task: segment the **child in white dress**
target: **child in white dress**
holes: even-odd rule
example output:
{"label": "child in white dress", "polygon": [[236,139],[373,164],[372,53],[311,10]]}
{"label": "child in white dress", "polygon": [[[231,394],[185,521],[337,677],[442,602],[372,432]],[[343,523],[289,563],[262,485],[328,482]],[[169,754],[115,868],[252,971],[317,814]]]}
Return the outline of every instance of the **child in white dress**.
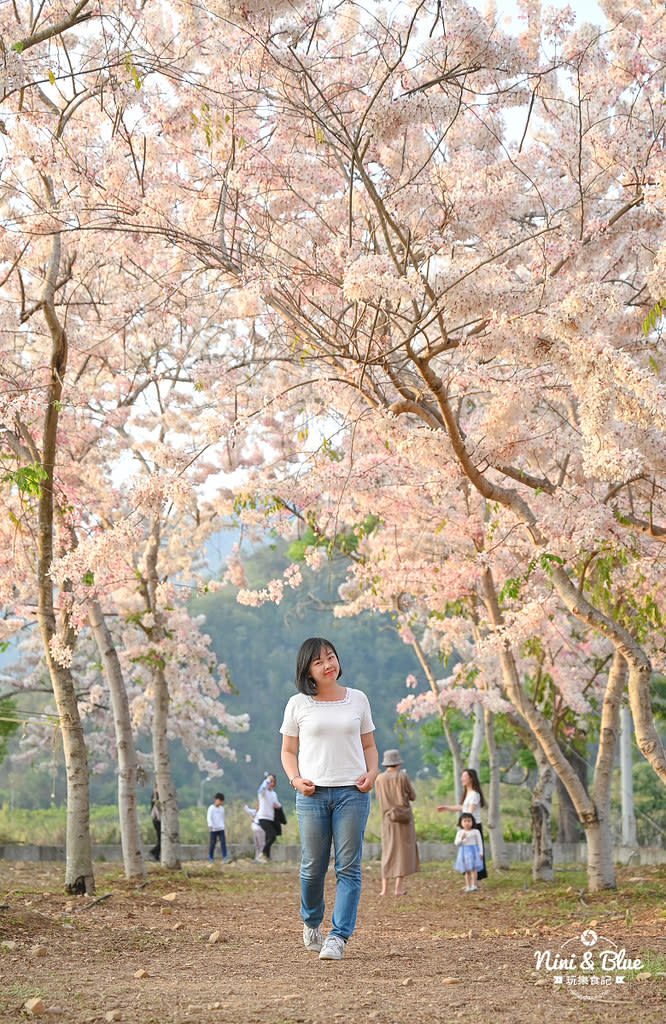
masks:
{"label": "child in white dress", "polygon": [[266,863],[268,860],[263,853],[264,845],[266,836],[262,827],[259,823],[259,819],[258,802],[254,808],[246,804],[243,807],[244,811],[252,818],[251,826],[255,850],[255,861]]}
{"label": "child in white dress", "polygon": [[458,829],[454,842],[459,848],[454,867],[458,871],[465,874],[465,886],[463,891],[468,892],[477,891],[477,872],[483,865],[483,849],[481,835],[474,826],[474,816],[468,812],[463,812],[460,816],[458,822]]}

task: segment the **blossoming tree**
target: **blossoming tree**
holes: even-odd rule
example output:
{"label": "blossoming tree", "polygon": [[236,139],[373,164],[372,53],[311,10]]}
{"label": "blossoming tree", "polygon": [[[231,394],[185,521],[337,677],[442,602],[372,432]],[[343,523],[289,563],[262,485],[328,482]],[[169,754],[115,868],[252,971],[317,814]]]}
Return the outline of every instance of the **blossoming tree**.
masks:
{"label": "blossoming tree", "polygon": [[[219,122],[244,110],[242,145],[227,145],[211,176],[222,202],[219,259],[232,255],[239,278],[259,290],[267,309],[260,323],[269,350],[308,385],[311,402],[299,415],[318,415],[318,458],[330,457],[333,407],[344,417],[351,469],[330,506],[357,499],[360,486],[381,486],[381,470],[361,481],[356,437],[367,420],[381,440],[373,455],[378,465],[398,455],[436,481],[441,530],[449,530],[445,494],[471,486],[484,504],[475,563],[486,580],[486,626],[501,659],[521,642],[527,621],[550,616],[549,602],[603,638],[616,654],[618,670],[606,680],[603,728],[614,732],[624,670],[639,748],[666,782],[666,756],[650,712],[650,672],[662,666],[659,603],[663,593],[664,370],[662,337],[641,335],[641,315],[656,301],[663,258],[662,51],[663,16],[648,3],[607,3],[605,31],[573,24],[571,13],[545,14],[530,3],[524,36],[503,38],[493,18],[463,4],[402,4],[393,15],[370,17],[354,3],[276,25],[269,40],[258,30],[233,52],[236,88],[210,109]],[[609,850],[601,848],[599,811],[566,761],[538,704],[526,702],[508,664],[503,679],[504,694],[520,711],[560,777],[566,781],[589,840],[592,885],[613,884]],[[496,552],[509,549],[517,563],[496,578],[518,581],[500,608],[492,581]],[[290,479],[306,472],[307,447],[294,441]],[[406,472],[402,502],[414,500]],[[265,401],[280,402],[278,385]]]}
{"label": "blossoming tree", "polygon": [[[81,2],[68,11],[45,4],[34,19],[29,5],[2,9],[3,75],[2,252],[2,449],[9,520],[3,521],[2,604],[12,614],[3,627],[8,634],[35,620],[35,603],[63,735],[68,781],[66,887],[93,890],[88,824],[88,767],[77,688],[72,662],[77,633],[90,625],[99,645],[116,721],[115,749],[129,760],[120,766],[121,829],[128,873],[142,872],[135,799],[136,771],[129,705],[116,645],[126,642],[104,618],[130,616],[126,592],[137,589],[138,551],[148,550],[146,578],[154,631],[178,614],[156,603],[155,595],[168,572],[183,574],[198,552],[186,550],[181,524],[156,514],[156,495],[168,492],[168,507],[212,473],[224,472],[224,461],[196,459],[200,452],[226,432],[220,423],[233,421],[233,403],[215,416],[215,434],[203,426],[209,412],[198,402],[186,410],[180,401],[185,390],[195,396],[209,377],[219,395],[233,393],[234,379],[214,354],[213,335],[222,301],[219,292],[198,320],[201,299],[194,259],[182,260],[169,244],[156,253],[146,245],[110,245],[111,231],[125,230],[150,189],[149,163],[135,150],[133,101],[140,84],[129,42],[139,36],[144,75],[163,67],[157,55],[172,17]],[[193,733],[199,715],[198,745],[232,757],[225,731],[247,727],[245,716],[226,716],[210,656],[196,651],[198,631],[190,622],[187,642],[171,661],[190,694],[181,693],[183,727]],[[193,543],[214,528],[221,506],[216,500],[203,509],[192,499],[187,513],[197,525],[188,532]],[[174,859],[170,837],[177,836],[177,807],[167,779],[168,761],[159,757],[166,807],[165,856]],[[132,435],[150,483],[135,488],[128,503]],[[167,734],[165,680],[153,721],[156,745],[163,753]],[[170,439],[149,437],[160,417],[169,420]],[[167,657],[168,637],[159,635],[160,657]],[[145,394],[157,395],[155,416]],[[189,671],[183,651],[188,645],[193,658]],[[159,457],[146,458],[150,445],[159,449]],[[182,173],[171,161],[172,178]],[[195,414],[196,430],[186,419]]]}

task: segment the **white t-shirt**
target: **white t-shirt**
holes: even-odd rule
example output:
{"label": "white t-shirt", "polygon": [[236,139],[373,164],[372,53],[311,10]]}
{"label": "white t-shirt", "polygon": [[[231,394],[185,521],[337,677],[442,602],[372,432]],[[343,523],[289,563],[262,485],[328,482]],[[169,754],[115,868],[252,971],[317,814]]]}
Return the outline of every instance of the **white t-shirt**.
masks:
{"label": "white t-shirt", "polygon": [[261,819],[266,820],[273,821],[275,817],[275,808],[280,806],[278,798],[274,790],[268,788],[264,785],[258,790],[258,799],[259,805],[257,813],[257,820]]}
{"label": "white t-shirt", "polygon": [[207,814],[207,824],[209,829],[216,831],[221,831],[225,829],[225,810],[223,805],[215,805],[214,803],[209,806]]}
{"label": "white t-shirt", "polygon": [[352,786],[367,769],[360,736],[375,730],[368,699],[362,691],[347,686],[344,698],[337,701],[318,701],[308,695],[299,693],[291,697],[286,706],[280,733],[299,739],[298,759],[299,774],[319,786]]}
{"label": "white t-shirt", "polygon": [[480,808],[480,794],[476,791],[473,790],[466,794],[462,804],[462,812],[472,814],[476,823],[480,823],[481,819]]}
{"label": "white t-shirt", "polygon": [[481,835],[478,830],[474,828],[467,830],[459,827],[454,840],[455,845],[477,845],[479,852],[483,857],[483,845]]}

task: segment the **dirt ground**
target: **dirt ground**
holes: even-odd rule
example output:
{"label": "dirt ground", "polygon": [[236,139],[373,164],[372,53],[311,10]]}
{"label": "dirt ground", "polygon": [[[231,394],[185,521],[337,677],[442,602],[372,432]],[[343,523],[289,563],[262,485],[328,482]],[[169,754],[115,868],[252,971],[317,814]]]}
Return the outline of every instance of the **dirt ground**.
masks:
{"label": "dirt ground", "polygon": [[[142,887],[126,881],[118,865],[96,865],[97,897],[70,897],[63,892],[64,865],[0,862],[0,1024],[13,1024],[33,1017],[76,1024],[118,1020],[132,1024],[333,1024],[338,1021],[389,1024],[439,1024],[479,1020],[486,1024],[559,1024],[563,1021],[608,1024],[609,1016],[626,1024],[648,1024],[666,1021],[666,867],[621,868],[616,891],[596,894],[584,892],[585,873],[569,871],[550,886],[531,884],[527,866],[491,873],[480,893],[463,894],[460,879],[448,864],[427,864],[408,881],[408,895],[379,897],[379,864],[364,864],[364,887],[356,930],[340,962],[323,961],[303,948],[298,910],[298,868],[290,865],[261,866],[245,859],[222,867],[193,862],[170,874],[153,864]],[[571,953],[582,934],[584,943],[623,952],[609,968],[596,965],[582,984],[580,971],[559,970],[556,957]],[[641,968],[626,971],[626,959],[641,959]],[[328,913],[332,902],[332,877],[327,895]]]}

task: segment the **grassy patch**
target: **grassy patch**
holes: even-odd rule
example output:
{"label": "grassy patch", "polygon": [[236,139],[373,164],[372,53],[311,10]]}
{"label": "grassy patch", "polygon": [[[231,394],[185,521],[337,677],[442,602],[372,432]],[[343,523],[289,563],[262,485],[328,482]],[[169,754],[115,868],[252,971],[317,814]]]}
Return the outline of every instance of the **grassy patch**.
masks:
{"label": "grassy patch", "polygon": [[639,954],[643,965],[641,970],[652,974],[653,976],[666,975],[666,953],[657,953],[651,950],[641,950]]}

